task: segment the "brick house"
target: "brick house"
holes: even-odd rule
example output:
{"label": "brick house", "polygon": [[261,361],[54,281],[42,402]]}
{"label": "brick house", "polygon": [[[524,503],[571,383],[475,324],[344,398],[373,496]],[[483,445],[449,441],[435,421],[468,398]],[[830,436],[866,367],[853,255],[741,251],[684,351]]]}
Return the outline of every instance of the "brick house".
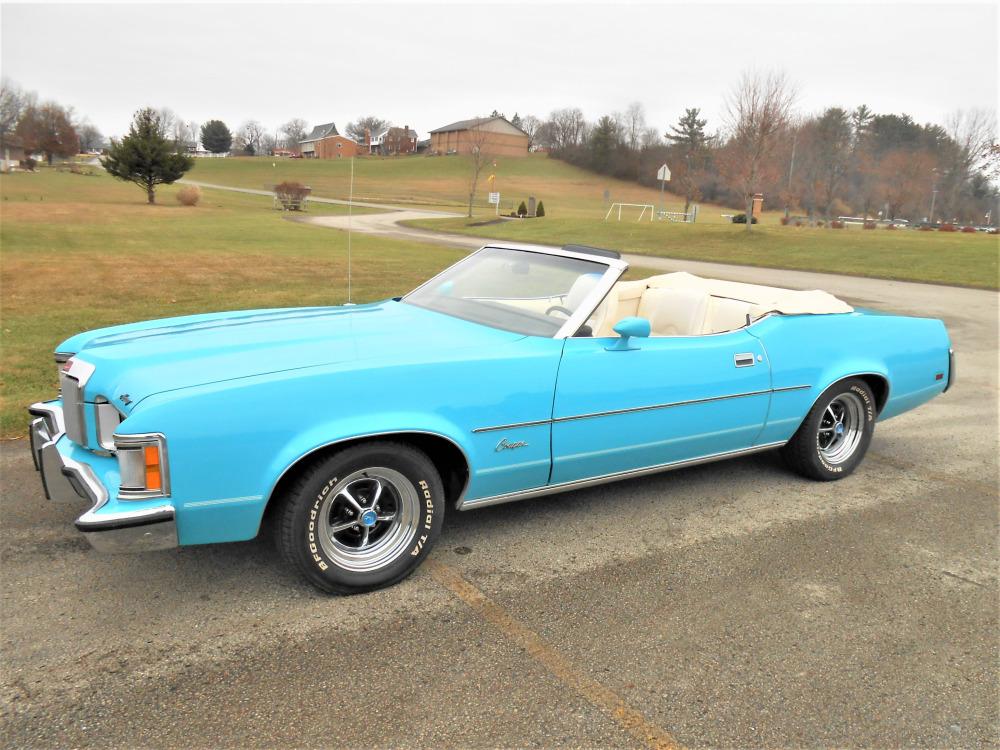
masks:
{"label": "brick house", "polygon": [[331,122],[314,127],[306,139],[299,142],[301,154],[304,158],[336,159],[355,157],[358,153],[359,147],[356,142],[338,133],[335,124]]}
{"label": "brick house", "polygon": [[486,117],[459,121],[431,131],[431,151],[440,154],[469,154],[477,142],[481,142],[482,148],[492,156],[526,156],[528,152],[529,138],[528,134],[502,117]]}
{"label": "brick house", "polygon": [[418,133],[406,125],[402,127],[389,127],[373,137],[367,133],[369,154],[377,154],[390,155],[415,153],[417,151]]}

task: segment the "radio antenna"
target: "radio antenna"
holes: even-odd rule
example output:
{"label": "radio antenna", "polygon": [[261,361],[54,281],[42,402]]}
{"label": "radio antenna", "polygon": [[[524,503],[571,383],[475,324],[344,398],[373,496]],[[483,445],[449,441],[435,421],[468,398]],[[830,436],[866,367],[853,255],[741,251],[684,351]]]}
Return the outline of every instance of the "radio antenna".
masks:
{"label": "radio antenna", "polygon": [[347,235],[347,269],[348,291],[348,305],[352,304],[352,251],[351,242],[352,220],[353,197],[354,175],[354,156],[351,157],[350,178],[348,212]]}

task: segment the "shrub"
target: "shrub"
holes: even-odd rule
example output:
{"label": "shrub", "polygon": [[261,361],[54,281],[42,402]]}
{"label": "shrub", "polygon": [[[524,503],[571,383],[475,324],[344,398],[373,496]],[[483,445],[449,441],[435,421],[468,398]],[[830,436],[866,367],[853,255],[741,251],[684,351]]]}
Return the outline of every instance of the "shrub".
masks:
{"label": "shrub", "polygon": [[873,230],[877,228],[877,225],[875,221],[866,220],[863,224],[863,229],[868,230]]}
{"label": "shrub", "polygon": [[844,229],[845,226],[843,221],[838,220],[832,220],[829,225],[831,229]]}
{"label": "shrub", "polygon": [[799,227],[803,226],[803,222],[800,220],[796,220],[794,225],[797,227]]}
{"label": "shrub", "polygon": [[517,215],[521,217],[526,216],[528,212],[527,207],[524,201],[521,201],[517,209]]}
{"label": "shrub", "polygon": [[284,210],[301,211],[308,196],[311,192],[311,188],[295,181],[285,181],[276,185],[274,189],[275,195],[281,203]]}
{"label": "shrub", "polygon": [[[790,218],[786,216],[780,218],[780,222],[782,226],[787,226],[790,222]],[[799,221],[798,223],[797,221],[796,226],[800,225]]]}
{"label": "shrub", "polygon": [[944,232],[956,232],[957,230],[954,224],[947,223],[943,224],[939,227],[939,231]]}
{"label": "shrub", "polygon": [[201,196],[201,191],[198,186],[190,185],[184,185],[178,192],[176,196],[177,201],[183,205],[191,207],[196,206],[200,200]]}
{"label": "shrub", "polygon": [[821,220],[817,220],[816,225],[818,227],[823,227],[825,226],[825,222],[824,221],[820,219]]}
{"label": "shrub", "polygon": [[[747,224],[747,217],[745,213],[741,213],[733,216],[731,220],[733,224]],[[752,220],[752,224],[758,224],[758,218],[753,216]]]}
{"label": "shrub", "polygon": [[544,217],[545,215],[544,205],[542,201],[539,201],[537,205],[536,212],[536,217]]}
{"label": "shrub", "polygon": [[29,156],[28,158],[21,160],[19,164],[20,167],[25,170],[35,172],[37,165],[37,161]]}
{"label": "shrub", "polygon": [[892,223],[888,223],[885,228],[888,230],[893,231],[897,230],[897,226]]}
{"label": "shrub", "polygon": [[926,224],[919,226],[919,231],[933,231],[934,228],[930,225]]}
{"label": "shrub", "polygon": [[964,233],[974,233],[977,231],[975,227],[971,226],[965,226],[960,230]]}

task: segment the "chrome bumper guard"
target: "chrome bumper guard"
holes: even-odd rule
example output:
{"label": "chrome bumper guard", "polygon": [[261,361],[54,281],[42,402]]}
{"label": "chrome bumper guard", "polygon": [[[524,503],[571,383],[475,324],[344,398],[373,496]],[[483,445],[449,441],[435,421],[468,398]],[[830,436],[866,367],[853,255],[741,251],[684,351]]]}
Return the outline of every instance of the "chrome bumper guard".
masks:
{"label": "chrome bumper guard", "polygon": [[76,501],[82,498],[91,503],[91,508],[76,519],[75,525],[97,551],[108,552],[148,551],[172,548],[178,545],[174,508],[169,505],[110,513],[97,513],[99,509],[109,502],[109,493],[88,464],[78,462],[60,453],[56,445],[66,432],[62,409],[57,403],[35,403],[28,410],[32,418],[29,433],[32,457],[36,468],[40,473],[46,498],[57,501]]}
{"label": "chrome bumper guard", "polygon": [[955,357],[954,348],[949,348],[949,370],[946,385],[942,393],[946,393],[953,385],[956,377],[955,362]]}

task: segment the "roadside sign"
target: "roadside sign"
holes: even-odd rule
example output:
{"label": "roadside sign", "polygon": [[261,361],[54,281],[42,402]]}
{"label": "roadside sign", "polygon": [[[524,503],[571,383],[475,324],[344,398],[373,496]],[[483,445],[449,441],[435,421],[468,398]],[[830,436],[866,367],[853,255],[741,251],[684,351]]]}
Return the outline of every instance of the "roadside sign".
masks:
{"label": "roadside sign", "polygon": [[671,177],[671,173],[669,169],[667,164],[664,163],[659,169],[657,173],[657,179],[663,181],[670,181]]}
{"label": "roadside sign", "polygon": [[489,192],[489,204],[500,204],[500,192]]}

